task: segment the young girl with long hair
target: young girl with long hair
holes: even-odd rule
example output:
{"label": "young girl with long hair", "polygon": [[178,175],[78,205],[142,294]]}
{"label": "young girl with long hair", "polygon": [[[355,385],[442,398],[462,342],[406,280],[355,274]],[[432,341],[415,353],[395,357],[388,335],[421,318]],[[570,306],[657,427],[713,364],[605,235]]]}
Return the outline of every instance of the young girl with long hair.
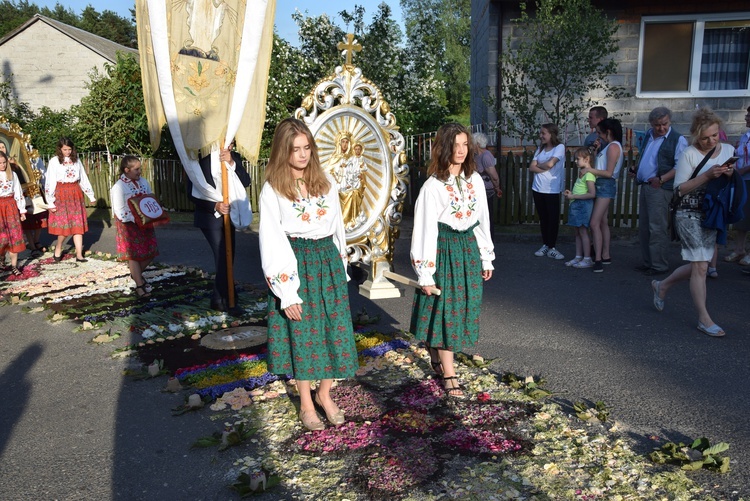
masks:
{"label": "young girl with long hair", "polygon": [[47,169],[45,187],[47,202],[49,209],[48,230],[49,234],[58,236],[54,252],[54,260],[59,262],[62,258],[62,247],[66,237],[72,235],[76,254],[76,261],[85,262],[83,254],[83,235],[88,229],[86,208],[83,195],[87,196],[92,204],[96,202],[95,196],[85,170],[77,155],[74,143],[68,137],[62,137],[57,144],[56,156],[50,159]]}
{"label": "young girl with long hair", "polygon": [[135,283],[135,289],[136,295],[143,298],[149,296],[152,288],[143,277],[143,273],[147,267],[158,254],[158,249],[153,225],[147,226],[138,226],[128,203],[129,199],[137,195],[143,195],[153,193],[147,180],[141,177],[142,166],[140,160],[134,156],[127,155],[122,158],[120,165],[120,176],[110,190],[111,207],[115,217],[117,254],[120,260],[127,261],[131,277]]}
{"label": "young girl with long hair", "polygon": [[529,169],[534,175],[532,186],[532,194],[537,213],[539,217],[543,246],[535,252],[536,256],[541,257],[545,256],[559,260],[564,259],[564,255],[555,249],[560,220],[560,195],[563,190],[565,172],[564,168],[565,160],[565,148],[559,140],[559,129],[554,123],[542,124],[539,135],[541,143],[535,153]]}
{"label": "young girl with long hair", "polygon": [[[441,126],[433,143],[427,179],[421,189],[415,205],[414,227],[411,245],[411,261],[421,289],[415,292],[411,322],[411,332],[427,345],[433,369],[442,379],[448,397],[467,398],[459,384],[454,365],[454,352],[473,347],[478,342],[479,318],[483,287],[482,282],[491,279],[493,271],[494,248],[490,235],[489,215],[483,180],[475,170],[473,145],[470,132],[461,124],[452,123]],[[441,290],[440,296],[431,293],[434,287]]]}
{"label": "young girl with long hair", "polygon": [[575,268],[589,268],[593,266],[591,258],[591,246],[588,231],[593,205],[593,201],[596,195],[595,184],[596,179],[592,173],[584,174],[583,170],[591,167],[595,159],[594,152],[585,147],[580,147],[574,153],[574,160],[580,171],[572,190],[565,190],[564,195],[566,199],[570,200],[568,225],[575,228],[576,255],[573,260],[566,262],[566,266],[571,266]]}
{"label": "young girl with long hair", "polygon": [[[268,324],[268,370],[276,375],[293,374],[300,394],[300,420],[309,430],[322,430],[325,426],[316,413],[315,405],[321,408],[332,425],[343,425],[345,417],[329,394],[333,379],[352,377],[359,368],[347,290],[347,277],[345,269],[347,263],[346,240],[336,183],[322,169],[314,139],[308,127],[300,120],[289,118],[279,123],[275,131],[260,200],[262,216],[259,229],[262,266],[269,287]],[[313,398],[311,391],[311,380],[320,380]]]}

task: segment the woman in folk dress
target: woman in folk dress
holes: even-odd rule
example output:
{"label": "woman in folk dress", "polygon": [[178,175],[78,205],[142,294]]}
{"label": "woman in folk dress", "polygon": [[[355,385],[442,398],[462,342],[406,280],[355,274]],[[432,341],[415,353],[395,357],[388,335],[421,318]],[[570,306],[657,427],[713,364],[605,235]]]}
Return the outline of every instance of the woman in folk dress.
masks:
{"label": "woman in folk dress", "polygon": [[74,144],[69,138],[63,137],[58,142],[56,152],[57,156],[50,159],[47,170],[45,188],[49,213],[48,224],[48,233],[58,236],[54,254],[54,261],[61,261],[62,246],[66,237],[72,235],[76,253],[76,262],[87,262],[83,255],[83,234],[88,230],[86,209],[83,197],[85,193],[92,204],[96,202],[94,193],[84,168],[78,157]]}
{"label": "woman in folk dress", "polygon": [[[316,413],[315,404],[321,407],[330,423],[336,425],[344,424],[344,414],[331,399],[330,390],[334,378],[352,377],[359,366],[348,299],[346,267],[347,260],[345,235],[337,187],[333,179],[322,170],[312,134],[302,120],[288,118],[279,123],[275,132],[260,201],[262,217],[259,230],[262,267],[270,288],[268,312],[268,370],[275,374],[294,374],[300,396],[300,419],[305,427],[311,430],[320,430],[326,427]],[[319,379],[320,383],[313,399],[310,381]]]}
{"label": "woman in folk dress", "polygon": [[[477,343],[479,330],[479,317],[483,288],[482,282],[491,279],[493,270],[494,248],[490,235],[489,217],[483,180],[475,170],[472,139],[468,130],[460,124],[452,123],[440,127],[433,143],[428,178],[421,189],[415,206],[414,227],[411,245],[411,261],[421,287],[415,295],[410,329],[417,339],[425,342],[430,353],[432,368],[442,377],[446,395],[457,398],[467,397],[458,382],[454,366],[454,352],[472,347]],[[433,286],[442,291],[440,296],[430,294]]]}
{"label": "woman in folk dress", "polygon": [[17,267],[18,253],[26,249],[21,228],[21,221],[25,220],[26,216],[25,200],[22,193],[20,180],[10,167],[10,162],[6,153],[0,151],[0,256],[2,256],[2,267],[5,267],[5,253],[9,254],[11,261],[11,275],[20,276],[21,272]]}
{"label": "woman in folk dress", "polygon": [[146,179],[141,177],[141,163],[137,157],[128,155],[122,158],[120,166],[120,176],[109,192],[113,213],[115,217],[117,250],[119,259],[128,262],[131,277],[135,283],[135,292],[140,297],[148,297],[152,289],[151,285],[144,279],[143,272],[158,254],[157,244],[153,225],[139,226],[136,222],[128,202],[133,196],[153,193]]}

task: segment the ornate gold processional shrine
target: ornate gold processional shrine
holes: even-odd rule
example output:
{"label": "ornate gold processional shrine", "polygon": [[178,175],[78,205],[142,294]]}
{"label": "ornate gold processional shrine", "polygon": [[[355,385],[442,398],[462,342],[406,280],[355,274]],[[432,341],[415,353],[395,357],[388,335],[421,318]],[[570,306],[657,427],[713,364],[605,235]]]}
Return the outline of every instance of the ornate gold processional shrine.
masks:
{"label": "ornate gold processional shrine", "polygon": [[35,214],[40,213],[47,209],[40,184],[42,173],[36,168],[39,157],[38,151],[32,147],[30,135],[24,133],[18,124],[10,122],[6,117],[0,115],[0,144],[9,158],[11,168],[18,176],[26,202],[27,212]]}
{"label": "ornate gold processional shrine", "polygon": [[370,266],[369,278],[360,288],[360,293],[371,299],[400,297],[400,292],[383,274],[392,270],[394,244],[399,234],[408,177],[408,167],[404,150],[405,141],[396,124],[396,119],[377,86],[362,75],[361,69],[352,65],[352,55],[363,48],[349,33],[344,42],[336,46],[346,58],[346,63],[335,68],[334,73],[319,81],[293,115],[307,124],[314,136],[318,147],[321,164],[338,182],[350,262]]}

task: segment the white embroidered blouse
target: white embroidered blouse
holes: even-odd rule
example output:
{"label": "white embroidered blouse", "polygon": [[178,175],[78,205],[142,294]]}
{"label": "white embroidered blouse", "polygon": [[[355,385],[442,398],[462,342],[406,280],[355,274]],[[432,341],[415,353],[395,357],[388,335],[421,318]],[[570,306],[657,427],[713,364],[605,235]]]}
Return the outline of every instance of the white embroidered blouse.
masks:
{"label": "white embroidered blouse", "polygon": [[89,199],[91,203],[96,202],[95,195],[82,163],[78,161],[74,163],[67,157],[64,158],[62,165],[57,157],[52,157],[48,164],[45,183],[45,189],[47,201],[47,205],[51,208],[55,208],[55,192],[57,183],[79,183],[83,192]]}
{"label": "white embroidered blouse", "polygon": [[119,179],[110,190],[110,196],[112,211],[115,217],[124,223],[131,222],[135,222],[131,209],[127,202],[132,196],[152,193],[149,183],[144,177],[134,181],[122,174]]}
{"label": "white embroidered blouse", "polygon": [[331,177],[327,176],[331,186],[328,193],[319,197],[301,198],[292,201],[278,194],[269,183],[265,182],[260,195],[260,211],[262,215],[259,230],[259,243],[263,271],[272,293],[281,299],[281,309],[303,302],[298,293],[300,284],[297,261],[288,238],[319,239],[332,236],[345,268],[347,263],[346,240],[338,192],[338,186]]}
{"label": "white embroidered blouse", "polygon": [[483,270],[493,270],[494,246],[490,237],[490,225],[486,194],[481,176],[476,172],[467,180],[462,175],[456,176],[450,175],[446,181],[439,180],[434,175],[427,179],[421,189],[415,205],[414,228],[411,244],[411,261],[420,286],[434,285],[435,262],[437,257],[438,223],[443,223],[458,231],[466,230],[478,222],[473,230],[479,249]]}
{"label": "white embroidered blouse", "polygon": [[16,174],[11,170],[9,164],[5,172],[0,172],[0,197],[8,197],[12,196],[16,202],[19,212],[19,213],[23,214],[27,213],[26,208],[25,199],[22,192],[21,184]]}

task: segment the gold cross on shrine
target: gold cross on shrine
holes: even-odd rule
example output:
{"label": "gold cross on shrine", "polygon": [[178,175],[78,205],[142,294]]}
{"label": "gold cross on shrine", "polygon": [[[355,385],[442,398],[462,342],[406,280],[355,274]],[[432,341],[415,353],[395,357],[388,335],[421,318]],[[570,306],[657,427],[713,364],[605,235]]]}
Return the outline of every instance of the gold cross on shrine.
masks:
{"label": "gold cross on shrine", "polygon": [[340,41],[337,45],[337,49],[346,53],[346,64],[351,66],[353,52],[359,52],[363,49],[360,43],[354,43],[354,35],[350,33],[346,35],[346,43]]}

